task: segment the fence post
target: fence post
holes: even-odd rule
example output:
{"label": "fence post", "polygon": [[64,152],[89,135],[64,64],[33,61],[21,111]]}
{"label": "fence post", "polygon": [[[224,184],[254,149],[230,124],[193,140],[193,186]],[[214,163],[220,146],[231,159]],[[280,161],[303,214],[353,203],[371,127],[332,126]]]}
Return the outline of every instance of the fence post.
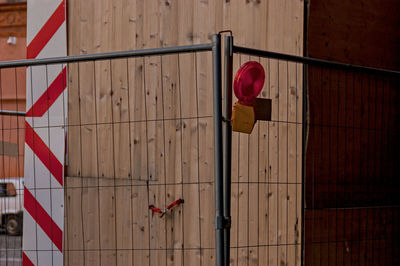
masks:
{"label": "fence post", "polygon": [[221,35],[216,33],[213,37],[212,55],[213,59],[213,82],[214,96],[213,94],[214,102],[214,111],[213,115],[214,119],[214,159],[215,181],[215,230],[216,252],[216,266],[223,266],[224,258],[223,240],[224,236],[223,196],[223,163],[222,130],[222,88],[221,65]]}
{"label": "fence post", "polygon": [[232,75],[233,53],[232,49],[233,43],[233,36],[225,36],[225,46],[224,57],[225,61],[224,68],[224,84],[225,96],[224,107],[225,111],[224,136],[223,142],[224,146],[223,163],[223,184],[224,188],[223,199],[223,210],[225,223],[224,232],[224,266],[229,266],[230,258],[230,240],[231,218],[231,156],[232,134],[232,128],[229,120],[230,120],[232,113]]}

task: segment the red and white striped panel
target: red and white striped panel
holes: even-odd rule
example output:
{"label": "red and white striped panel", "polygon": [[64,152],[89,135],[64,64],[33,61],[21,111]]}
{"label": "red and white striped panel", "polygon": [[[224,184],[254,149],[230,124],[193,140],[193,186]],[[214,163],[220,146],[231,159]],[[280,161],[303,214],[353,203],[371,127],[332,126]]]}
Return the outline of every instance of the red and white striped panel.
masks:
{"label": "red and white striped panel", "polygon": [[[67,70],[66,65],[35,66],[27,68],[27,79],[26,108],[27,112],[25,124],[25,159],[23,240],[23,265],[63,265],[64,198],[64,169],[66,125],[67,117]],[[67,56],[66,15],[65,0],[28,0],[27,5],[27,55],[29,59],[63,56]]]}

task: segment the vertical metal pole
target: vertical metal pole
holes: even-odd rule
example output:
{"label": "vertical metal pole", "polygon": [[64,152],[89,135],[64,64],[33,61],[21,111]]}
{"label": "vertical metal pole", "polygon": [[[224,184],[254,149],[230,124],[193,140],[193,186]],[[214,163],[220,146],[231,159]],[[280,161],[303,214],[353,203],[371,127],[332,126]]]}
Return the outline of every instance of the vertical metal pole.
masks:
{"label": "vertical metal pole", "polygon": [[232,111],[232,83],[233,53],[232,49],[233,43],[233,36],[225,36],[225,56],[224,54],[225,61],[224,69],[225,95],[224,109],[225,109],[224,116],[225,114],[224,134],[225,138],[224,139],[223,169],[224,169],[223,181],[224,191],[223,195],[224,199],[224,208],[223,210],[225,223],[224,232],[224,266],[229,266],[230,258],[230,240],[231,218],[231,156],[232,134],[232,128],[229,120],[231,119]]}
{"label": "vertical metal pole", "polygon": [[223,239],[224,235],[223,198],[223,167],[222,134],[222,88],[221,65],[221,38],[220,34],[215,34],[213,37],[213,46],[212,50],[213,66],[214,105],[214,159],[215,181],[215,230],[216,252],[216,266],[223,266],[224,258]]}

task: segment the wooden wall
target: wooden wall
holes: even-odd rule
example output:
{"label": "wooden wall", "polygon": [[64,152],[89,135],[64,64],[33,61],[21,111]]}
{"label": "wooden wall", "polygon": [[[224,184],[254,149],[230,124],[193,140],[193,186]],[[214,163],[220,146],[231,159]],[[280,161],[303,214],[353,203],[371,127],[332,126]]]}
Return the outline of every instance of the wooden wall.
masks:
{"label": "wooden wall", "polygon": [[[323,68],[310,67],[308,71],[309,131],[306,156],[305,265],[398,265],[400,241],[399,228],[400,201],[399,194],[400,190],[398,161],[400,157],[399,148],[399,109],[397,103],[400,99],[398,78],[363,73],[340,71]],[[400,70],[400,35],[398,30],[400,22],[397,10],[400,8],[399,2],[394,0],[385,1],[369,0],[356,1],[311,0],[309,8],[307,51],[309,56],[355,64]]]}
{"label": "wooden wall", "polygon": [[[68,163],[65,191],[65,264],[71,265],[214,265],[214,199],[211,53],[194,54],[69,64],[69,94]],[[273,121],[258,123],[252,135],[233,135],[232,197],[232,265],[300,265],[301,191],[301,146],[302,74],[300,65],[235,55],[234,64],[235,70],[248,59],[257,60],[263,64],[269,76],[261,96],[273,99]],[[300,55],[303,50],[303,2],[290,0],[224,0],[158,0],[141,1],[129,0],[68,0],[68,35],[70,55],[210,42],[212,34],[224,29],[232,29],[236,44]],[[183,198],[186,202],[162,218],[148,210],[149,203],[161,208],[178,198]]]}

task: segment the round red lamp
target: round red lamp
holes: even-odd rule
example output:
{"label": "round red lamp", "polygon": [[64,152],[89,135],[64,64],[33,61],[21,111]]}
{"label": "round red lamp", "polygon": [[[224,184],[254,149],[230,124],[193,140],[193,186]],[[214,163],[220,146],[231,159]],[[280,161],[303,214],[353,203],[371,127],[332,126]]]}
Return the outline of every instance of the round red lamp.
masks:
{"label": "round red lamp", "polygon": [[252,106],[255,98],[259,95],[262,90],[264,84],[265,78],[265,73],[262,65],[257,62],[253,61],[249,61],[242,65],[237,72],[235,76],[234,83],[234,92],[236,96],[239,100],[239,103],[245,105]]}

